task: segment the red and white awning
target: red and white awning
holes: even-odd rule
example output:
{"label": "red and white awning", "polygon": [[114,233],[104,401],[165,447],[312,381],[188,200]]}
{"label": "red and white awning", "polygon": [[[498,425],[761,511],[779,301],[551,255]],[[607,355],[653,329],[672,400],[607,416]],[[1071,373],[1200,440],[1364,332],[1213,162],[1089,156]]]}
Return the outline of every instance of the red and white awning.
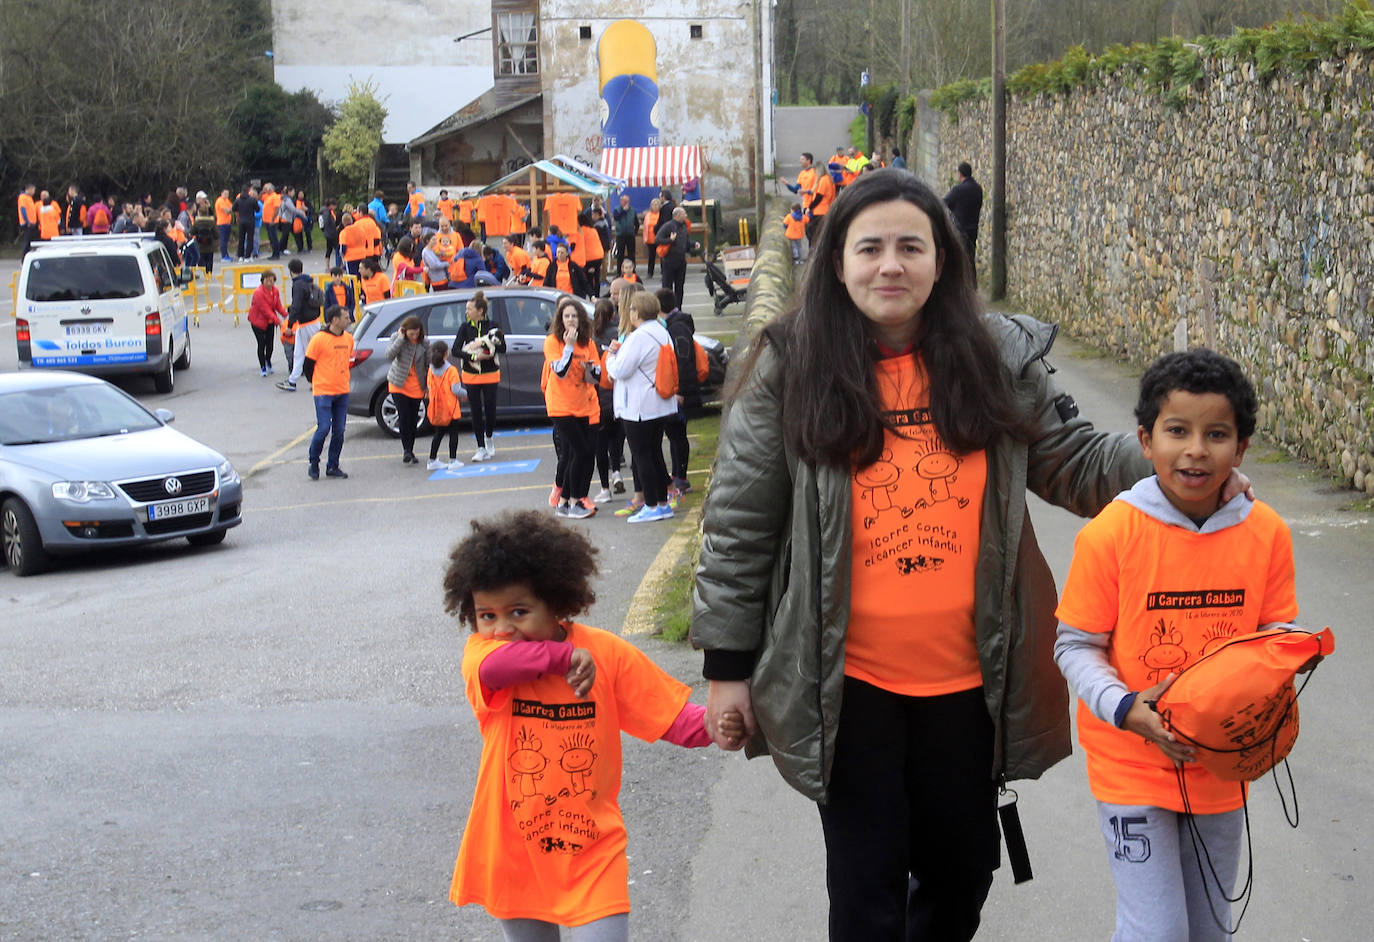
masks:
{"label": "red and white awning", "polygon": [[685,146],[616,148],[607,148],[602,151],[600,169],[602,174],[623,179],[631,187],[679,185],[701,178],[701,158],[699,145]]}

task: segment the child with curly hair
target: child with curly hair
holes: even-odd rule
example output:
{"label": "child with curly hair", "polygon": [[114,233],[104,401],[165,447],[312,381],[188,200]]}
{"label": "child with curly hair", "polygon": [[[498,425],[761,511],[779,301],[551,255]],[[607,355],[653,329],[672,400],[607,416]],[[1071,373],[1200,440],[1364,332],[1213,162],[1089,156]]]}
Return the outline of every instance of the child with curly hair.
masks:
{"label": "child with curly hair", "polygon": [[[537,511],[520,511],[471,523],[472,532],[452,549],[443,582],[445,609],[472,626],[461,665],[467,693],[484,741],[476,785],[449,895],[457,906],[475,902],[500,921],[506,942],[557,942],[560,926],[571,927],[573,942],[615,942],[628,939],[628,869],[625,828],[617,801],[621,777],[621,730],[648,741],[661,739],[690,748],[710,745],[703,707],[688,702],[689,688],[664,672],[634,645],[611,633],[571,621],[595,602],[596,549],[584,535]],[[743,737],[743,719],[738,714],[721,719],[723,735]]]}

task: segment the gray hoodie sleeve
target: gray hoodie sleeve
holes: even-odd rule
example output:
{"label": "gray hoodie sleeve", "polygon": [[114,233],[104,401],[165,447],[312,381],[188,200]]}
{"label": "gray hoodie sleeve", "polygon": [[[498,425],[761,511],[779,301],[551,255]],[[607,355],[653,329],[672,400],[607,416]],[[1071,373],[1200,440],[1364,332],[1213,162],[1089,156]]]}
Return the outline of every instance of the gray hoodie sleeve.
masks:
{"label": "gray hoodie sleeve", "polygon": [[1111,725],[1117,725],[1115,714],[1121,702],[1130,692],[1108,660],[1106,652],[1112,636],[1110,632],[1087,632],[1060,622],[1054,649],[1054,658],[1065,678],[1076,694],[1097,718]]}

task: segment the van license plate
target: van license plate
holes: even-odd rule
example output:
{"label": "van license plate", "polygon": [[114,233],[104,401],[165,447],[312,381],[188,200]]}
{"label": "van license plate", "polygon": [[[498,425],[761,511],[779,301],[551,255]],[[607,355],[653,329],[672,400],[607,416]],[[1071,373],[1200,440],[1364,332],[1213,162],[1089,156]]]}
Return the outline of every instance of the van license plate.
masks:
{"label": "van license plate", "polygon": [[207,512],[209,511],[209,498],[204,497],[199,498],[148,505],[148,517],[150,521],[159,520]]}

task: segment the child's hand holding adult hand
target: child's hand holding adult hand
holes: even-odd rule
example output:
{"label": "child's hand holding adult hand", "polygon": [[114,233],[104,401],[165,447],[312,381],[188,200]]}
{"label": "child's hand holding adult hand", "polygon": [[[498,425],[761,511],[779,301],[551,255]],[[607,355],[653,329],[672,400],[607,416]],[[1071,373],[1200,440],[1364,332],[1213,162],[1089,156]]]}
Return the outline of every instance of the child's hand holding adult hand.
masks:
{"label": "child's hand holding adult hand", "polygon": [[585,698],[594,683],[596,669],[594,659],[588,650],[580,648],[575,648],[571,655],[569,672],[565,675],[566,681],[572,688],[576,697]]}
{"label": "child's hand holding adult hand", "polygon": [[1164,725],[1160,716],[1154,707],[1156,701],[1177,677],[1177,673],[1170,673],[1164,680],[1152,687],[1139,692],[1128,712],[1123,723],[1123,729],[1141,736],[1149,743],[1159,747],[1163,753],[1177,764],[1194,761],[1194,748],[1190,745],[1178,742],[1175,737]]}

